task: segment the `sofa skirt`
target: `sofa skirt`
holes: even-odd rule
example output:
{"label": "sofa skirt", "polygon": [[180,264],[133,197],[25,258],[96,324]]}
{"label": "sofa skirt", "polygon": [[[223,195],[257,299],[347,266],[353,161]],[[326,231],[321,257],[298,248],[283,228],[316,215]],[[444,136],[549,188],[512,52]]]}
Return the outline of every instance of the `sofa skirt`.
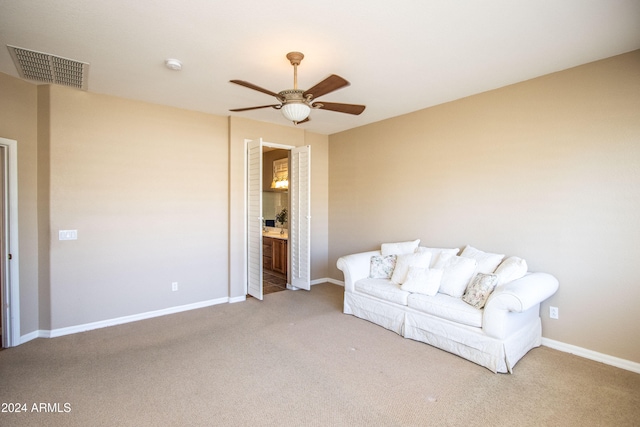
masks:
{"label": "sofa skirt", "polygon": [[493,372],[510,373],[517,362],[532,348],[540,346],[541,340],[541,323],[539,318],[522,326],[519,330],[502,340],[490,337],[479,328],[470,327],[422,313],[407,311],[403,331],[403,337],[426,343],[464,358],[487,368]]}

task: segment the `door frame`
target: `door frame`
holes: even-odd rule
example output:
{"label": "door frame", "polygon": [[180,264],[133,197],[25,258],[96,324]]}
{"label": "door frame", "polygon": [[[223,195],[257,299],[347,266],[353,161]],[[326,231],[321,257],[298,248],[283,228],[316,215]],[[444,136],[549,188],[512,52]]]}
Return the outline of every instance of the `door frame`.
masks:
{"label": "door frame", "polygon": [[17,141],[0,137],[0,145],[7,151],[1,173],[4,173],[4,220],[0,225],[4,230],[5,239],[3,248],[6,256],[0,259],[4,276],[4,285],[0,291],[2,295],[2,304],[1,309],[3,334],[2,335],[2,347],[13,347],[20,344],[20,308],[19,285],[18,216],[18,148]]}
{"label": "door frame", "polygon": [[[247,186],[248,182],[247,178],[248,172],[248,144],[256,139],[244,139],[244,143],[243,158],[244,156],[243,189],[244,192],[243,197],[244,204],[243,213],[243,228],[244,232],[243,253],[243,269],[244,295],[247,295],[248,289],[248,242],[249,238],[248,229],[248,202],[247,204],[248,190]],[[263,140],[260,147],[266,147],[282,149],[292,151],[296,146],[268,142]],[[289,274],[287,274],[287,288],[291,288],[289,282]],[[289,249],[286,251],[288,252],[287,256],[289,257]]]}

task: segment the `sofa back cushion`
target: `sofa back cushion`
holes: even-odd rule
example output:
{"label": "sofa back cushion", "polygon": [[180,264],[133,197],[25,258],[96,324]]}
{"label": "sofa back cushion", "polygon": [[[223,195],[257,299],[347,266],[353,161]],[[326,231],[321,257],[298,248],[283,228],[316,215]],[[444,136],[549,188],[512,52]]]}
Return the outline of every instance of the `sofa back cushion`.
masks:
{"label": "sofa back cushion", "polygon": [[443,253],[453,255],[457,255],[459,251],[459,248],[436,248],[420,246],[414,251],[419,252],[427,252],[432,254],[430,268],[434,268],[436,262],[439,255]]}
{"label": "sofa back cushion", "polygon": [[474,259],[478,262],[477,273],[482,273],[489,274],[493,273],[500,263],[501,263],[505,256],[504,254],[498,254],[486,252],[477,249],[469,245],[467,245],[463,251],[460,256],[468,258]]}
{"label": "sofa back cushion", "polygon": [[383,256],[392,255],[399,255],[404,254],[413,253],[420,243],[419,239],[416,240],[403,242],[387,243],[383,243],[381,246],[381,253]]}
{"label": "sofa back cushion", "polygon": [[528,266],[525,260],[518,257],[512,256],[505,259],[496,269],[494,273],[498,276],[498,281],[497,286],[500,286],[523,277],[527,272]]}

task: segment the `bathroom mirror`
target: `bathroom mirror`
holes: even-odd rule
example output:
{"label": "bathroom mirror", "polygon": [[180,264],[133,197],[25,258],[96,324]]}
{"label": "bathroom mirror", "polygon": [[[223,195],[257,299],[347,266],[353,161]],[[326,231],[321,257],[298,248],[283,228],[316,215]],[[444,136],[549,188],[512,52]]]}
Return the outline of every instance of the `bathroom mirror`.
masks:
{"label": "bathroom mirror", "polygon": [[271,185],[271,188],[277,190],[288,190],[288,158],[281,158],[283,159],[273,160],[273,177]]}
{"label": "bathroom mirror", "polygon": [[[289,207],[288,184],[288,174],[289,154],[288,150],[281,150],[277,149],[263,152],[263,215],[266,227],[282,227],[276,220],[276,215],[284,209]],[[286,229],[288,224],[283,227]]]}

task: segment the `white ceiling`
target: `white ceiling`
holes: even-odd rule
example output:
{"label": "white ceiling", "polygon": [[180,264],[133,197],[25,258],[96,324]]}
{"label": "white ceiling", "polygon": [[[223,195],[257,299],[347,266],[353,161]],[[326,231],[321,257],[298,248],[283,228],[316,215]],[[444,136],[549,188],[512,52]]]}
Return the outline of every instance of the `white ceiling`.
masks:
{"label": "white ceiling", "polygon": [[[640,0],[321,0],[107,0],[0,0],[0,72],[18,77],[6,44],[90,63],[88,91],[228,116],[234,115],[291,126],[278,111],[269,108],[241,113],[229,113],[229,109],[276,103],[275,98],[228,82],[232,79],[244,80],[275,92],[293,87],[293,68],[284,56],[291,51],[301,51],[306,55],[298,69],[298,84],[307,89],[334,72],[350,81],[352,85],[319,98],[326,101],[365,104],[368,108],[359,116],[319,110],[311,112],[311,121],[298,126],[322,134],[330,134],[640,48]],[[166,58],[177,58],[183,62],[183,71],[172,71],[163,66]]]}

